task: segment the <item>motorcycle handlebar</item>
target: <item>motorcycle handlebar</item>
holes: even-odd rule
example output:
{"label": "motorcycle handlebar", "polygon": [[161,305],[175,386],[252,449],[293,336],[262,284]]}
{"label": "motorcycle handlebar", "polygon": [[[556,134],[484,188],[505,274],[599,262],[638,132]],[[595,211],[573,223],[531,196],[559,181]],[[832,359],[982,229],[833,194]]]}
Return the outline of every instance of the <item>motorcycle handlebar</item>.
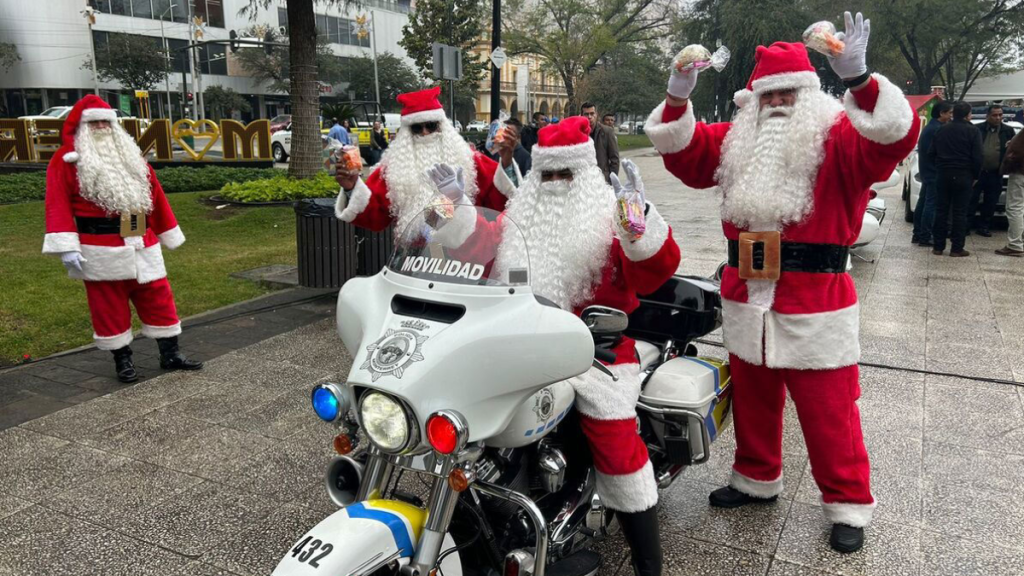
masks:
{"label": "motorcycle handlebar", "polygon": [[617,357],[614,353],[606,349],[595,347],[595,353],[594,355],[595,359],[608,363],[612,363],[616,361]]}

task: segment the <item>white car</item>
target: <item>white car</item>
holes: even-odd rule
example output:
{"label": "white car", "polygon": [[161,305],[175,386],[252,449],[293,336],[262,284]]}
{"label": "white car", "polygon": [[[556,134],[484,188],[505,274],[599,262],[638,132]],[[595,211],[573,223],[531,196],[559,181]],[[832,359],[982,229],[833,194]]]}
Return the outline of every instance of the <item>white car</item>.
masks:
{"label": "white car", "polygon": [[487,132],[489,127],[488,123],[478,120],[474,120],[469,123],[466,127],[466,132]]}
{"label": "white car", "polygon": [[49,108],[42,113],[37,115],[27,115],[18,117],[19,120],[27,120],[31,122],[43,119],[65,119],[70,112],[73,106],[58,106]]}
{"label": "white car", "polygon": [[[290,155],[291,145],[291,122],[286,127],[273,133],[271,136],[272,157],[275,163],[282,163],[287,162]],[[326,142],[327,138],[326,134],[321,134],[322,143],[326,146]]]}
{"label": "white car", "polygon": [[[903,184],[903,198],[905,202],[904,218],[906,222],[913,222],[913,213],[919,199],[922,183],[918,163],[918,155],[916,147],[905,161],[907,166],[906,175]],[[1008,176],[1004,176],[1003,191],[997,204],[996,210],[998,214],[1005,210],[1005,193]],[[1013,128],[1015,133],[1019,133],[1024,126],[1018,122],[1006,121],[1005,124]],[[981,124],[985,119],[976,119],[971,121],[976,125]]]}

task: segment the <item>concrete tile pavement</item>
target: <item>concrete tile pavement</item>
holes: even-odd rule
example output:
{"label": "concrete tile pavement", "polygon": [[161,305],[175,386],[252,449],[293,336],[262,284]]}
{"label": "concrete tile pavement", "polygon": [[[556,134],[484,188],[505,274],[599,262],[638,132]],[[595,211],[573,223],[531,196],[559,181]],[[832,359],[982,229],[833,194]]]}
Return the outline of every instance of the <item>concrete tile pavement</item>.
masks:
{"label": "concrete tile pavement", "polygon": [[[1019,575],[1024,565],[1024,503],[1018,493],[1024,472],[1024,390],[977,377],[1024,378],[1024,321],[1013,295],[1024,293],[1019,259],[1007,262],[981,250],[999,247],[998,239],[969,238],[970,259],[938,257],[911,245],[896,189],[883,193],[890,207],[872,263],[855,262],[853,274],[862,298],[862,345],[865,362],[887,367],[863,367],[861,410],[879,508],[864,551],[844,558],[827,549],[828,525],[821,512],[795,411],[787,405],[784,439],[786,490],[778,503],[751,510],[717,511],[707,505],[707,493],[725,482],[735,444],[731,429],[719,437],[709,463],[689,470],[661,499],[667,574],[752,575]],[[71,393],[55,385],[79,385],[108,367],[66,360],[5,392],[9,406],[45,398],[35,391],[51,390],[45,400],[65,409],[38,419],[30,415],[0,433],[0,574],[97,574],[266,575],[298,535],[333,509],[322,488],[322,470],[330,456],[331,427],[318,423],[308,408],[308,389],[315,381],[345,375],[350,361],[333,332],[333,319],[322,309],[316,321],[245,346],[232,344],[198,374],[167,374],[111,393],[100,386]],[[683,273],[712,274],[725,252],[714,193],[684,190],[660,165],[660,158],[636,154],[651,199],[672,224],[683,250]],[[630,574],[628,555],[619,536],[598,546],[606,560],[602,575]],[[936,367],[975,378],[927,375],[899,368],[930,370]],[[235,337],[262,324],[241,320],[230,326]],[[70,401],[86,393],[107,394],[101,398]],[[702,351],[719,357],[722,349],[703,345]],[[212,330],[202,341],[218,345]]]}

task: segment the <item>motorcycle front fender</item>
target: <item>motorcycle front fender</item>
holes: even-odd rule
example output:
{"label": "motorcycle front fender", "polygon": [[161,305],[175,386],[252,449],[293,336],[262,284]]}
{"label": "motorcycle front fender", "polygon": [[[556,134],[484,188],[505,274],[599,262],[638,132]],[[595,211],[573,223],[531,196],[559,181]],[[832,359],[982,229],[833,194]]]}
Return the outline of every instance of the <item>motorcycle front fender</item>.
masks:
{"label": "motorcycle front fender", "polygon": [[[325,576],[329,575],[364,576],[391,562],[401,565],[407,564],[413,557],[427,513],[422,509],[403,502],[388,500],[370,500],[345,507],[326,518],[302,536],[286,553],[273,572],[271,576]],[[462,565],[458,552],[451,552],[440,565],[445,576],[462,576]],[[450,534],[446,534],[441,551],[442,555],[456,546]]]}

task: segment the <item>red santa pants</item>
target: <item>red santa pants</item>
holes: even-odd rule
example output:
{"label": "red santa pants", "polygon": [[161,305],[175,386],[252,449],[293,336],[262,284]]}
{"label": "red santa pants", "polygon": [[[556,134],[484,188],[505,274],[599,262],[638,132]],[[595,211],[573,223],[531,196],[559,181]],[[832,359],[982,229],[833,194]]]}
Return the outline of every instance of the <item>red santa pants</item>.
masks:
{"label": "red santa pants", "polygon": [[130,301],[134,306],[143,324],[142,334],[152,338],[161,338],[175,336],[182,333],[169,281],[163,278],[142,285],[135,280],[105,281],[84,281],[94,330],[94,337],[97,348],[105,350],[115,350],[131,344],[132,339]]}
{"label": "red santa pants", "polygon": [[821,492],[825,515],[833,522],[859,527],[869,524],[875,503],[870,490],[870,467],[861,429],[859,412],[856,402],[860,395],[858,365],[825,370],[776,369],[752,365],[731,354],[734,422],[737,444],[731,484],[737,490],[758,497],[770,497],[782,493],[782,446],[783,412],[787,389],[795,405],[810,459],[811,472]]}

